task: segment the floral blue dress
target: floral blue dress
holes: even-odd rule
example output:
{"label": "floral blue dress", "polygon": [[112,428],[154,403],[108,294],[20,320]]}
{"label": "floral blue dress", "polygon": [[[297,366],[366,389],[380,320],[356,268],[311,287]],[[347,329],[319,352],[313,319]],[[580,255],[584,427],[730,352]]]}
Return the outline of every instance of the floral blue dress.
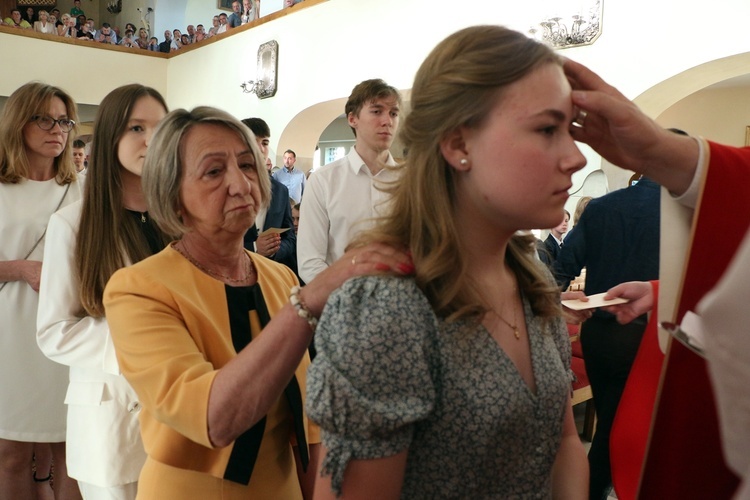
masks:
{"label": "floral blue dress", "polygon": [[562,318],[545,322],[535,318],[527,301],[523,300],[537,392],[532,393],[510,359],[480,323],[469,321],[447,322],[437,317],[413,280],[395,277],[366,277],[353,279],[332,295],[322,315],[316,335],[317,356],[309,371],[307,409],[310,418],[321,426],[327,453],[323,470],[332,476],[334,491],[340,492],[344,471],[349,460],[387,457],[409,449],[401,498],[549,498],[551,494],[551,471],[561,440],[563,422],[570,395],[571,381],[569,339]]}

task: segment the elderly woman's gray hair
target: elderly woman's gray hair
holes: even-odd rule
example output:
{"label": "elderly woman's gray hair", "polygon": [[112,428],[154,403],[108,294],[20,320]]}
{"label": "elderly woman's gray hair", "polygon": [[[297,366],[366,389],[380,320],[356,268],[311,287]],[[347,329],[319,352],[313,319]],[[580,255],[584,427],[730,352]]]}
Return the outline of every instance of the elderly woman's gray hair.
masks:
{"label": "elderly woman's gray hair", "polygon": [[270,199],[270,178],[265,172],[264,160],[253,134],[245,125],[229,114],[219,109],[204,106],[195,108],[190,111],[179,109],[170,112],[159,125],[150,143],[143,167],[142,184],[151,217],[165,233],[175,237],[180,237],[190,230],[182,222],[181,215],[180,188],[183,177],[183,137],[193,126],[201,124],[212,124],[226,127],[229,133],[234,132],[244,141],[253,153],[263,206],[267,206]]}

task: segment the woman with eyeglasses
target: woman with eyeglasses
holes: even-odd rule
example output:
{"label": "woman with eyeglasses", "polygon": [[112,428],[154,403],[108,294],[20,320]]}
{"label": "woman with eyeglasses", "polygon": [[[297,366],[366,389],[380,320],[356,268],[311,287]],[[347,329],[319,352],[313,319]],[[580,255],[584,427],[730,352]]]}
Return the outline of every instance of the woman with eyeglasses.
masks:
{"label": "woman with eyeglasses", "polygon": [[38,348],[35,336],[39,286],[47,223],[51,215],[60,208],[81,198],[81,191],[70,151],[75,136],[76,104],[69,95],[59,88],[41,83],[28,83],[17,90],[8,98],[0,119],[0,256],[0,381],[0,498],[19,499],[36,498],[31,468],[34,443],[51,443],[55,470],[54,486],[57,498],[80,498],[76,484],[68,477],[65,462],[66,415],[64,401],[68,377],[68,368],[47,359]]}
{"label": "woman with eyeglasses", "polygon": [[49,221],[39,302],[37,343],[46,356],[59,363],[70,366],[70,382],[68,388],[67,463],[70,476],[76,479],[85,500],[132,500],[136,497],[139,474],[146,458],[138,423],[141,405],[136,394],[122,375],[116,358],[102,301],[104,287],[115,271],[161,251],[170,240],[150,218],[141,185],[144,157],[154,131],[168,110],[163,98],[155,89],[138,84],[128,84],[109,93],[100,104],[95,123],[91,156],[83,199],[57,212]]}

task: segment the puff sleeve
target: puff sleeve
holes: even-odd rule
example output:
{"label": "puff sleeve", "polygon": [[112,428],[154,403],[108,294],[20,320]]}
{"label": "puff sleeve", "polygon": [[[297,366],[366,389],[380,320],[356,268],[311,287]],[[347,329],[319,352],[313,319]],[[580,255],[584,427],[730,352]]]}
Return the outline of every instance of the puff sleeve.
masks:
{"label": "puff sleeve", "polygon": [[428,417],[434,408],[436,395],[437,335],[438,321],[425,297],[411,279],[392,277],[365,277],[351,280],[331,296],[320,320],[316,336],[317,356],[309,371],[307,409],[309,417],[320,425],[323,432],[323,442],[328,450],[323,466],[324,473],[331,474],[334,491],[340,492],[344,473],[349,460],[377,458],[394,455],[408,448],[413,438],[415,423]]}

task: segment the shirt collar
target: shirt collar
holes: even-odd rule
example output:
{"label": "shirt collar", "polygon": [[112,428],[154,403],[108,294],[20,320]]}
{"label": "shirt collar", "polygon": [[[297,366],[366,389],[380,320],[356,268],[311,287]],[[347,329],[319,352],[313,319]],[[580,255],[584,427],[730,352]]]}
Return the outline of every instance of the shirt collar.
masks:
{"label": "shirt collar", "polygon": [[[371,175],[369,169],[362,158],[357,152],[355,147],[353,146],[347,156],[349,160],[349,165],[351,170],[355,175],[360,172],[364,172],[369,175]],[[395,161],[390,152],[388,152],[388,156],[385,163],[388,166],[394,166],[396,165]]]}

